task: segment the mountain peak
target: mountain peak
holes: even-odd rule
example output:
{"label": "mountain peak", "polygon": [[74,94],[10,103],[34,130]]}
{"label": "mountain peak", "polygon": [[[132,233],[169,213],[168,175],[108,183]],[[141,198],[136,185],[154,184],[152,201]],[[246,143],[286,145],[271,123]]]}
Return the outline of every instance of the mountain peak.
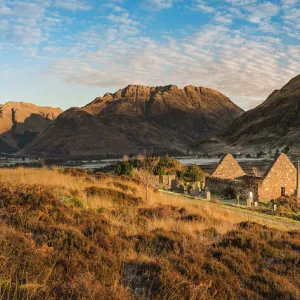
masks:
{"label": "mountain peak", "polygon": [[[114,154],[137,153],[145,149],[151,149],[151,151],[164,151],[172,149],[188,149],[191,142],[209,137],[230,124],[236,117],[240,116],[243,111],[224,95],[209,89],[190,86],[180,89],[175,85],[153,87],[141,85],[130,85],[113,93],[107,93],[102,97],[97,97],[94,101],[77,111],[67,111],[52,124],[51,128],[41,134],[20,153],[24,154],[45,155],[58,155],[63,152],[69,155],[97,155],[109,153]],[[77,144],[78,136],[84,137],[85,143]],[[65,136],[59,140],[58,135],[63,131]]]}

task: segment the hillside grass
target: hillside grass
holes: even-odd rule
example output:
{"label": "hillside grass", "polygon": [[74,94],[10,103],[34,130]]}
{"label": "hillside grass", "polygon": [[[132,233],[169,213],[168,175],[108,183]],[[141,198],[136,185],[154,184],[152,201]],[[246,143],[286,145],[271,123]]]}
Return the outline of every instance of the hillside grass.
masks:
{"label": "hillside grass", "polygon": [[85,170],[67,169],[18,169],[0,169],[0,299],[206,299],[277,299],[298,299],[300,295],[300,232],[292,231],[286,232],[251,222],[247,216],[205,203],[198,204],[176,196],[163,194],[151,188],[149,192],[149,202],[145,203],[145,188],[138,180],[127,177],[117,177],[105,174],[89,175]]}

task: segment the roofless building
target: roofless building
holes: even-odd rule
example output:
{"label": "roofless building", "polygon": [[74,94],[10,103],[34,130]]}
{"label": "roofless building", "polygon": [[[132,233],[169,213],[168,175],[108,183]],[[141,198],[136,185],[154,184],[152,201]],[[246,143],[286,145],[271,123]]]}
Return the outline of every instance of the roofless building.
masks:
{"label": "roofless building", "polygon": [[252,176],[246,174],[232,155],[228,154],[222,158],[216,169],[214,171],[206,180],[206,185],[212,193],[223,194],[230,190],[235,196],[239,195],[244,198],[248,198],[251,191],[255,201],[270,201],[284,195],[291,196],[296,194],[298,177],[296,168],[295,167],[286,154],[282,153],[274,159],[274,161],[262,177]]}

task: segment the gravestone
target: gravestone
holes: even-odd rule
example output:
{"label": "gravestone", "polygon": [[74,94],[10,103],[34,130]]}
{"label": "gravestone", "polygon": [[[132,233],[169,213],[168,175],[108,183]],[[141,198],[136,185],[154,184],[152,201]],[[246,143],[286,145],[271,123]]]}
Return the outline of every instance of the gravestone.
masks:
{"label": "gravestone", "polygon": [[249,193],[249,200],[253,201],[253,192],[251,190]]}
{"label": "gravestone", "polygon": [[175,192],[178,190],[178,181],[176,180],[172,180],[171,183],[171,190]]}
{"label": "gravestone", "polygon": [[277,204],[272,204],[272,207],[273,211],[277,211]]}
{"label": "gravestone", "polygon": [[247,207],[252,208],[253,204],[253,200],[251,199],[247,199],[246,204],[247,202],[246,206],[247,204]]}
{"label": "gravestone", "polygon": [[168,177],[168,185],[171,186],[172,182],[172,178],[170,177]]}
{"label": "gravestone", "polygon": [[207,191],[206,194],[206,200],[210,201],[211,199],[211,195],[210,191]]}
{"label": "gravestone", "polygon": [[179,192],[180,194],[184,194],[185,190],[184,185],[181,184],[179,187]]}
{"label": "gravestone", "polygon": [[199,188],[194,188],[196,189],[192,189],[190,192],[190,195],[194,197],[199,197],[200,193],[200,192]]}
{"label": "gravestone", "polygon": [[258,207],[258,202],[254,202],[254,207]]}
{"label": "gravestone", "polygon": [[208,186],[207,188],[206,186],[205,190],[205,194],[210,191]]}

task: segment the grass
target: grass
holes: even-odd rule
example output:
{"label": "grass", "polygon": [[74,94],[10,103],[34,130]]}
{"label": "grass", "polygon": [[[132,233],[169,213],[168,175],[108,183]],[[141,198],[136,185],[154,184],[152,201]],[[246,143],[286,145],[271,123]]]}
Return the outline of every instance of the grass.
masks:
{"label": "grass", "polygon": [[283,231],[252,222],[255,218],[227,208],[223,205],[215,205],[149,189],[149,202],[145,203],[145,188],[139,181],[124,177],[116,177],[103,174],[90,175],[83,171],[54,169],[18,169],[0,169],[0,299],[205,299],[298,299],[300,282],[300,233],[295,231]]}

